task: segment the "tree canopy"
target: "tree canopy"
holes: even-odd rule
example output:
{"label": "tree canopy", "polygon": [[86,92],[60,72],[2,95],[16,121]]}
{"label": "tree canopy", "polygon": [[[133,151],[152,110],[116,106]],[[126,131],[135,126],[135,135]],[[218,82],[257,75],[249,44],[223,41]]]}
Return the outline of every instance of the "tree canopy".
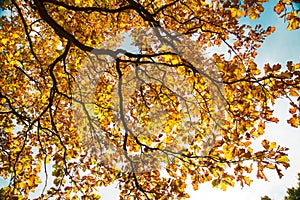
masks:
{"label": "tree canopy", "polygon": [[[300,199],[300,173],[298,173],[298,186],[296,189],[295,187],[289,188],[287,190],[287,194],[284,198],[284,200],[296,200]],[[261,200],[271,200],[271,198],[269,198],[269,197],[265,195],[264,197],[261,197]]]}
{"label": "tree canopy", "polygon": [[[252,26],[240,23],[240,18],[248,17],[252,20],[259,18],[264,9],[264,1],[252,0],[243,1],[233,0],[153,0],[149,1],[121,0],[5,0],[0,6],[8,12],[1,17],[0,52],[0,176],[9,180],[9,184],[0,190],[4,198],[23,198],[35,192],[39,199],[57,198],[70,199],[99,199],[98,187],[118,183],[121,199],[183,199],[189,197],[185,190],[190,178],[194,189],[198,189],[199,184],[209,182],[223,190],[238,183],[242,186],[251,184],[250,174],[254,172],[258,178],[266,180],[265,169],[274,170],[279,177],[283,176],[282,169],[290,167],[286,148],[264,138],[260,148],[254,147],[253,142],[265,133],[266,124],[280,121],[273,114],[273,106],[278,98],[289,99],[290,119],[286,122],[297,129],[300,122],[300,100],[299,96],[300,82],[300,64],[289,60],[285,67],[279,64],[259,66],[255,63],[256,52],[267,36],[275,31],[275,27]],[[299,15],[294,3],[298,1],[281,0],[273,7],[276,13],[287,21],[287,30],[299,29]],[[210,49],[222,46],[222,51],[217,51],[212,55],[205,53]]]}
{"label": "tree canopy", "polygon": [[284,200],[296,200],[300,199],[300,173],[298,173],[298,185],[295,189],[295,187],[289,188],[287,190],[287,194],[284,198]]}

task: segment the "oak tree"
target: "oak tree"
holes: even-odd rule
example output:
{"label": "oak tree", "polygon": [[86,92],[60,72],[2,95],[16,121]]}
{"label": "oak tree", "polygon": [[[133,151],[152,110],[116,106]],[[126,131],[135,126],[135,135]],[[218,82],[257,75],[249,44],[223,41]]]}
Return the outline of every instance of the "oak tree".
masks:
{"label": "oak tree", "polygon": [[[203,182],[211,182],[213,186],[225,190],[227,186],[251,184],[250,174],[254,172],[258,178],[267,180],[265,169],[275,170],[279,177],[283,176],[282,169],[289,167],[287,149],[271,141],[263,140],[260,148],[254,147],[253,142],[263,135],[267,123],[277,123],[278,119],[273,114],[273,107],[277,98],[287,98],[290,103],[289,111],[291,115],[287,123],[294,127],[299,127],[299,113],[300,64],[289,61],[283,68],[280,64],[259,66],[254,61],[258,49],[268,35],[275,31],[275,27],[250,26],[240,23],[239,18],[248,17],[252,20],[259,18],[264,9],[264,1],[213,0],[209,1],[199,0],[120,0],[6,0],[1,6],[6,12],[1,18],[0,51],[0,176],[10,181],[8,185],[1,189],[1,195],[5,198],[26,198],[34,192],[38,199],[58,198],[69,199],[99,199],[98,187],[118,183],[121,199],[183,199],[189,196],[185,190],[190,181],[195,190]],[[273,10],[287,21],[289,30],[299,29],[299,16],[291,1],[279,0]],[[214,47],[222,47],[223,52],[218,51],[212,55],[205,53]]]}

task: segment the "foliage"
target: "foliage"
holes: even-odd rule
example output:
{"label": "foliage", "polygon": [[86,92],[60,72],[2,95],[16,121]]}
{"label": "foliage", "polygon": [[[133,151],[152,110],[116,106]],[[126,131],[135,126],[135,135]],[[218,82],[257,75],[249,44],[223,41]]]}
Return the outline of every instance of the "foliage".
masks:
{"label": "foliage", "polygon": [[[253,27],[238,23],[240,17],[247,16],[254,20],[263,12],[263,1],[213,0],[209,1],[159,0],[148,1],[120,0],[10,0],[0,6],[12,13],[2,17],[0,40],[0,176],[10,180],[9,185],[1,189],[1,195],[11,198],[26,197],[39,186],[43,187],[39,199],[58,198],[76,198],[98,199],[97,188],[118,182],[121,199],[182,199],[190,196],[185,192],[188,176],[192,181],[193,188],[197,190],[199,184],[206,182],[225,190],[227,186],[233,186],[237,182],[243,186],[252,183],[249,174],[256,171],[257,178],[268,179],[263,172],[267,169],[275,170],[282,178],[282,169],[289,167],[286,149],[269,140],[263,140],[261,148],[254,148],[252,142],[263,135],[266,123],[275,123],[279,120],[274,117],[272,107],[278,97],[290,100],[290,118],[287,123],[294,127],[299,127],[299,112],[300,64],[289,61],[286,66],[265,64],[262,72],[254,61],[258,49],[268,35],[275,31],[275,26],[264,29],[259,25]],[[127,31],[137,51],[130,52],[117,45]],[[211,57],[200,54],[212,47],[217,47],[225,44],[230,58],[220,53],[216,53]],[[290,30],[299,28],[299,15],[293,11],[285,15]],[[280,0],[274,9],[279,14],[292,5],[290,1]]]}
{"label": "foliage", "polygon": [[[281,0],[283,1],[279,1],[274,8],[274,10],[281,18],[285,18],[289,23],[288,24],[287,30],[291,30],[298,29],[299,27],[300,20],[299,15],[300,10],[298,9],[297,9],[299,5],[299,0]],[[292,9],[289,9],[290,8]]]}
{"label": "foliage", "polygon": [[265,197],[261,197],[261,200],[272,200],[267,196],[263,196]]}
{"label": "foliage", "polygon": [[[287,190],[287,194],[284,198],[284,200],[298,200],[300,197],[300,173],[298,173],[298,186],[297,188],[291,187],[293,188],[288,188]],[[269,197],[265,195],[265,196],[260,199],[263,200],[271,200],[271,198],[269,198]]]}
{"label": "foliage", "polygon": [[287,193],[287,197],[286,195],[284,199],[287,200],[296,200],[300,199],[300,173],[298,173],[298,186],[297,188],[291,187],[293,188],[288,188]]}

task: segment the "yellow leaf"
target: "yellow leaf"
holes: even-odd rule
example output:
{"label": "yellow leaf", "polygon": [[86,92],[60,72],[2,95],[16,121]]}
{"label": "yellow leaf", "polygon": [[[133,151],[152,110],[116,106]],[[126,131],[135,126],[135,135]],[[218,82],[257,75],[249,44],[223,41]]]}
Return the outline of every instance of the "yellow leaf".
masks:
{"label": "yellow leaf", "polygon": [[183,66],[178,66],[176,70],[177,70],[177,72],[181,73],[179,74],[184,74],[185,72],[185,67]]}
{"label": "yellow leaf", "polygon": [[167,51],[168,47],[166,45],[162,45],[160,48],[160,50],[165,51]]}
{"label": "yellow leaf", "polygon": [[253,180],[252,180],[248,177],[244,176],[246,177],[243,177],[244,180],[247,185],[250,186],[251,182],[253,182]]}
{"label": "yellow leaf", "polygon": [[8,39],[4,38],[1,40],[2,44],[6,45],[8,41]]}
{"label": "yellow leaf", "polygon": [[176,65],[180,63],[179,59],[177,57],[176,59],[172,59],[171,62],[173,65]]}
{"label": "yellow leaf", "polygon": [[258,15],[251,13],[249,16],[251,20],[255,20],[258,16]]}
{"label": "yellow leaf", "polygon": [[227,182],[223,181],[222,180],[220,188],[222,191],[226,191],[227,187],[226,183]]}
{"label": "yellow leaf", "polygon": [[282,156],[276,160],[278,161],[276,162],[280,162],[281,164],[281,162],[285,163],[289,162],[289,160],[287,156]]}
{"label": "yellow leaf", "polygon": [[295,69],[293,70],[300,69],[300,63],[296,63],[298,64],[294,64],[293,68]]}
{"label": "yellow leaf", "polygon": [[291,88],[289,92],[290,97],[291,96],[298,97],[299,96],[298,92],[296,88]]}
{"label": "yellow leaf", "polygon": [[270,163],[265,166],[270,169],[275,169],[275,165]]}
{"label": "yellow leaf", "polygon": [[82,4],[82,0],[75,0],[75,4],[77,5],[81,5]]}
{"label": "yellow leaf", "polygon": [[287,28],[287,30],[295,30],[299,28],[299,22],[297,18],[292,18],[289,22],[289,24]]}
{"label": "yellow leaf", "polygon": [[276,148],[276,142],[271,142],[270,147],[269,145],[269,150],[274,150],[272,149]]}
{"label": "yellow leaf", "polygon": [[286,121],[293,126],[293,127],[298,128],[300,121],[298,117],[296,116],[295,116],[290,119]]}
{"label": "yellow leaf", "polygon": [[166,62],[167,60],[167,62],[172,60],[173,58],[173,56],[169,54],[161,56],[163,57]]}

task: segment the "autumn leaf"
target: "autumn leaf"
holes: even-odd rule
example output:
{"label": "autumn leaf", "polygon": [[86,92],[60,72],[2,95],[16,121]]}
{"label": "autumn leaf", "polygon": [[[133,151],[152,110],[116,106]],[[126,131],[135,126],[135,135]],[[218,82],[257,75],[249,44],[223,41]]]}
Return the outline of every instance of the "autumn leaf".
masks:
{"label": "autumn leaf", "polygon": [[283,4],[281,2],[277,2],[277,3],[274,8],[274,10],[277,14],[281,14],[285,8]]}

